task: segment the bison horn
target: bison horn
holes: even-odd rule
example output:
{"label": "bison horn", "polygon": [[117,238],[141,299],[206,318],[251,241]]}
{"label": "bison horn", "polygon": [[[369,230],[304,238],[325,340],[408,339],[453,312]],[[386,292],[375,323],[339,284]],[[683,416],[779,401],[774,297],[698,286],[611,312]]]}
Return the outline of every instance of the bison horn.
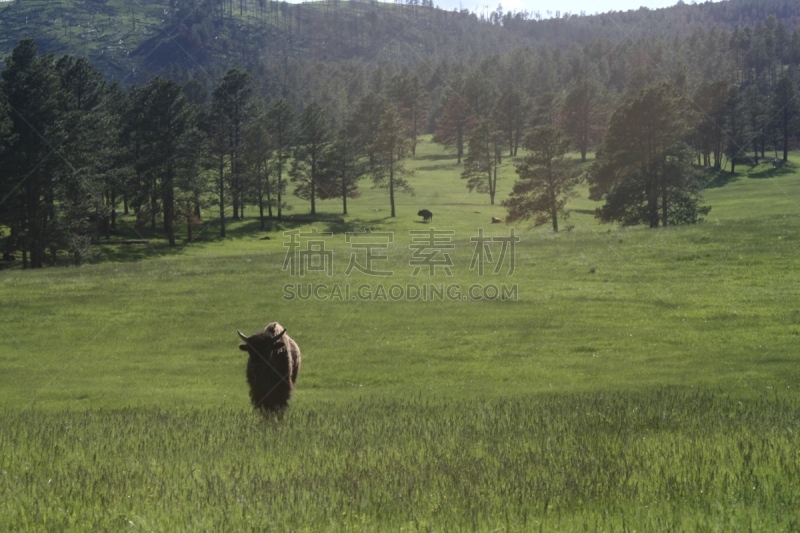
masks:
{"label": "bison horn", "polygon": [[248,337],[245,335],[239,330],[237,330],[237,332],[240,337],[243,341],[248,342]]}
{"label": "bison horn", "polygon": [[284,330],[274,338],[274,340],[278,340],[279,339],[285,334],[286,334],[287,331],[284,327]]}

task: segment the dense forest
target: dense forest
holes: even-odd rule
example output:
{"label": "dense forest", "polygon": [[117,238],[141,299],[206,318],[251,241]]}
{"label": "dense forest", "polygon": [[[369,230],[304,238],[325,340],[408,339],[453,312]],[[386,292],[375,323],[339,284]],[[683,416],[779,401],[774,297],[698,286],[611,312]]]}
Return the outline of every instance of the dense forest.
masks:
{"label": "dense forest", "polygon": [[[426,133],[452,150],[462,168],[466,186],[494,199],[497,168],[505,156],[524,156],[512,197],[502,200],[511,220],[531,218],[558,231],[558,217],[577,182],[588,178],[592,198],[606,202],[597,214],[599,220],[655,227],[700,220],[708,208],[701,205],[704,169],[720,171],[767,158],[784,162],[798,132],[797,84],[800,61],[800,5],[782,1],[733,1],[599,15],[505,13],[499,8],[487,16],[437,9],[428,1],[392,4],[336,1],[293,5],[262,0],[195,0],[128,4],[106,0],[54,3],[17,0],[0,9],[5,67],[0,74],[0,224],[6,257],[19,254],[25,267],[87,260],[91,241],[113,234],[118,213],[134,214],[138,225],[160,228],[172,247],[180,226],[190,241],[204,207],[214,197],[224,237],[226,217],[241,218],[245,205],[256,206],[262,219],[285,216],[291,190],[314,215],[318,199],[341,198],[343,214],[359,194],[359,181],[367,178],[393,195],[408,188],[402,159],[413,156],[418,137]],[[598,154],[585,176],[577,176],[563,156],[570,149]]]}

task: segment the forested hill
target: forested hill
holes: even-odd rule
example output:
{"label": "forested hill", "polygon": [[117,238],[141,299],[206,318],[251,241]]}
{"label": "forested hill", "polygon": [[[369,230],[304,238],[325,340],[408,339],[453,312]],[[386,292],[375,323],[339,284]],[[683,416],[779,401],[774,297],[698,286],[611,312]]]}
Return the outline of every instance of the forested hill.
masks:
{"label": "forested hill", "polygon": [[525,46],[567,50],[573,44],[584,46],[604,40],[613,45],[647,36],[682,37],[700,29],[749,27],[754,30],[777,20],[790,32],[800,26],[800,3],[788,0],[734,0],[696,5],[680,4],[666,9],[619,12],[588,16],[566,13],[523,13],[496,11],[486,16],[438,9],[428,0],[395,3],[330,1],[296,4],[266,0],[142,0],[134,3],[121,0],[13,0],[0,6],[0,59],[9,53],[21,38],[34,37],[43,53],[86,56],[108,78],[130,83],[140,82],[159,72],[181,78],[180,71],[201,69],[215,78],[234,64],[258,71],[258,65],[286,64],[294,60],[317,60],[327,62],[362,58],[378,65],[416,64],[422,59],[437,61],[475,59]]}

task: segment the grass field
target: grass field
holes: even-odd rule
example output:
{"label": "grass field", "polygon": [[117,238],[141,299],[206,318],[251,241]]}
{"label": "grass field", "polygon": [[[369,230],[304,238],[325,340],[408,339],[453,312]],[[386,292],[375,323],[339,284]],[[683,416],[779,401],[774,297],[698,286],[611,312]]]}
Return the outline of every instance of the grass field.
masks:
{"label": "grass field", "polygon": [[[0,473],[0,530],[170,529],[424,531],[797,530],[800,501],[800,395],[800,290],[800,176],[795,165],[776,171],[765,165],[717,180],[704,197],[713,210],[703,224],[657,230],[599,225],[584,190],[561,234],[518,224],[513,273],[508,251],[497,274],[490,263],[482,276],[470,268],[480,227],[488,237],[508,238],[512,228],[488,223],[505,212],[485,196],[467,192],[453,157],[426,141],[413,162],[416,196],[398,196],[398,217],[390,220],[388,196],[363,182],[363,197],[351,202],[345,224],[273,222],[262,232],[254,218],[232,223],[223,241],[212,218],[196,242],[171,252],[155,234],[150,245],[99,245],[100,261],[83,267],[0,271]],[[250,411],[236,328],[251,333],[274,319],[284,324],[303,350],[303,368],[290,412],[284,419],[264,421]],[[313,227],[323,233],[332,271],[290,275],[283,231]],[[452,262],[450,277],[441,264],[430,277],[427,264],[415,277],[414,230],[440,230]],[[391,278],[345,272],[355,251],[344,232],[366,228],[373,233],[356,237],[375,244],[393,238],[373,269],[392,272]],[[515,174],[507,159],[498,201],[509,191]],[[425,226],[415,214],[421,207],[434,211],[433,223]],[[320,210],[338,218],[339,204],[330,200]],[[499,264],[501,241],[486,242]],[[304,202],[293,198],[295,214],[308,212]]]}

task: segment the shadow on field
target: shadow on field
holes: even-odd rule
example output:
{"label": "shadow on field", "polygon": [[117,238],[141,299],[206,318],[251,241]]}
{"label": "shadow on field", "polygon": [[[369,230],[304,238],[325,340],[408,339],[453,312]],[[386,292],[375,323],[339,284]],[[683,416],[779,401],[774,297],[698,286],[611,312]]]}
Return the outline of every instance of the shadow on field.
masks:
{"label": "shadow on field", "polygon": [[708,176],[707,175],[705,188],[707,189],[720,188],[739,180],[741,176],[737,173],[732,173],[725,171],[720,171]]}
{"label": "shadow on field", "polygon": [[461,166],[454,162],[449,162],[447,163],[437,164],[433,165],[429,165],[417,167],[417,170],[422,171],[432,171],[447,170],[452,169],[459,166]]}
{"label": "shadow on field", "polygon": [[428,155],[421,155],[416,157],[417,160],[424,161],[434,161],[455,160],[457,155],[453,154],[430,154]]}
{"label": "shadow on field", "polygon": [[[130,217],[119,217],[117,223],[117,232],[109,239],[100,239],[94,242],[92,247],[96,255],[90,262],[134,262],[161,256],[181,253],[188,246],[197,247],[225,241],[246,240],[283,240],[283,232],[297,229],[307,232],[312,227],[321,233],[343,234],[348,233],[362,234],[374,231],[380,231],[380,227],[389,217],[347,220],[340,213],[324,212],[313,216],[306,214],[287,215],[281,219],[265,217],[263,225],[259,216],[226,220],[226,237],[220,237],[220,223],[218,219],[205,220],[202,225],[194,230],[191,241],[187,240],[185,226],[176,227],[176,246],[170,249],[165,235],[160,226],[155,231],[150,228],[135,228]],[[0,270],[7,266],[0,262]]]}
{"label": "shadow on field", "polygon": [[749,173],[748,177],[755,179],[762,179],[788,175],[796,173],[797,170],[794,164],[790,162],[780,162],[776,168],[772,163],[763,164],[759,165],[762,169],[756,172]]}

